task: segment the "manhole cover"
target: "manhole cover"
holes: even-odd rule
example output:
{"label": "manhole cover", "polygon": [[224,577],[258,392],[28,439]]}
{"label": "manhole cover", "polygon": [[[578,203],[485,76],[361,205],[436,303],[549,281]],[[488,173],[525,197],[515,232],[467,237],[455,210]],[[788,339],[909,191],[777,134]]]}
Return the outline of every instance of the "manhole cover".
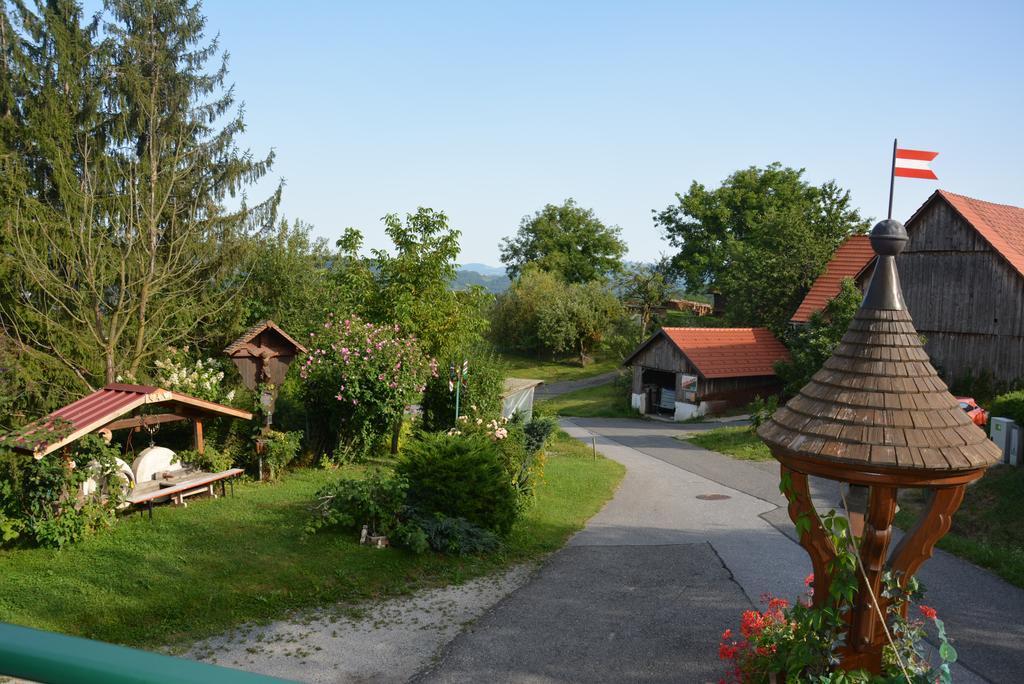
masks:
{"label": "manhole cover", "polygon": [[698,495],[696,498],[700,500],[706,500],[713,501],[730,499],[731,497],[727,495],[721,494],[706,494]]}

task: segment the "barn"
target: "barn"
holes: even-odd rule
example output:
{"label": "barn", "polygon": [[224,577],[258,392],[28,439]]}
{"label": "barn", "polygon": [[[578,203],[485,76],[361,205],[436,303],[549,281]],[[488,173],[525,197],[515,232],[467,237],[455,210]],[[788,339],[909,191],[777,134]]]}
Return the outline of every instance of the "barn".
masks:
{"label": "barn", "polygon": [[765,396],[779,393],[780,385],[773,368],[774,362],[790,358],[787,350],[767,328],[688,328],[670,327],[661,329],[644,342],[623,363],[632,368],[631,406],[642,413],[671,415],[676,421],[747,404],[757,395]]}
{"label": "barn", "polygon": [[1024,208],[991,203],[938,189],[905,224],[911,241],[897,261],[905,299],[919,333],[926,338],[925,349],[947,382],[972,374],[989,372],[998,380],[1007,383],[1024,379]]}
{"label": "barn", "polygon": [[[1024,379],[1024,209],[984,201],[938,189],[906,223],[910,243],[897,260],[904,297],[919,333],[926,339],[925,348],[935,366],[948,384],[964,377],[990,373],[994,379],[1007,385]],[[839,248],[823,275],[815,282],[790,322],[800,325],[838,293],[842,278],[853,277],[863,291],[869,281],[874,262],[866,237],[852,237]]]}

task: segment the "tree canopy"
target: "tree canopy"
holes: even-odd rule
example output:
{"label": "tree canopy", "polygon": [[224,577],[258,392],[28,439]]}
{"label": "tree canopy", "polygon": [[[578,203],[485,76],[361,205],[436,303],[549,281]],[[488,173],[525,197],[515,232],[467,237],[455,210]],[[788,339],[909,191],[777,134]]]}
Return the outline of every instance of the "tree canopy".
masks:
{"label": "tree canopy", "polygon": [[566,283],[581,283],[602,279],[621,270],[623,257],[626,252],[626,244],[621,238],[621,230],[616,226],[606,226],[592,210],[579,207],[571,197],[561,205],[548,204],[531,216],[524,217],[515,236],[503,238],[501,245],[501,259],[511,280],[518,278],[528,264],[556,275]]}
{"label": "tree canopy", "polygon": [[804,172],[774,163],[764,168],[752,167],[733,173],[715,190],[694,182],[685,195],[677,194],[677,203],[655,213],[654,220],[678,250],[672,265],[685,279],[690,291],[702,286],[725,297],[727,318],[735,325],[764,325],[781,331],[806,292],[841,242],[850,234],[865,232],[869,225],[852,205],[850,194],[831,181],[815,187],[802,178]]}
{"label": "tree canopy", "polygon": [[[14,132],[8,123],[2,127],[6,151],[1,193],[10,199],[0,229],[4,245],[0,319],[6,348],[17,350],[20,371],[34,363],[43,367],[54,388],[48,402],[62,401],[62,391],[76,393],[145,371],[166,346],[190,341],[204,325],[222,316],[245,274],[241,246],[246,238],[273,225],[281,187],[253,206],[244,200],[245,190],[270,171],[273,155],[258,157],[236,146],[244,121],[227,80],[226,55],[218,55],[217,43],[204,38],[205,22],[198,5],[182,0],[108,0],[102,13],[86,22],[77,2],[57,0],[39,4],[38,15],[20,3],[0,20],[0,61],[7,83],[0,92],[0,105],[14,119],[6,89],[15,87],[22,109]],[[11,40],[22,47],[17,55]]]}

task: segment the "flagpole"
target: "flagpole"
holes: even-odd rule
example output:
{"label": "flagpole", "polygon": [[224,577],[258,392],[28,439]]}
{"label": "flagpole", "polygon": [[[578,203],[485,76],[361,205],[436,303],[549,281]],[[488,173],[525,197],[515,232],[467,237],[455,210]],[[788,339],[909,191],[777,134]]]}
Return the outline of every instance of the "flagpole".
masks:
{"label": "flagpole", "polygon": [[888,210],[888,219],[892,218],[893,195],[894,191],[894,179],[895,163],[897,147],[897,139],[894,137],[892,160],[891,166],[890,183]]}

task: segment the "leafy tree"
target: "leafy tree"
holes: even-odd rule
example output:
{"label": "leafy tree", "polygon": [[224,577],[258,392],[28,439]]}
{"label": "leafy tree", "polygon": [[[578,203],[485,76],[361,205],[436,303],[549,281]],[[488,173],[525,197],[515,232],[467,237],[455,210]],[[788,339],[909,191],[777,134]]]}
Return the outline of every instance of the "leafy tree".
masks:
{"label": "leafy tree", "polygon": [[225,88],[226,56],[208,73],[205,65],[217,54],[217,41],[205,42],[200,6],[181,0],[107,1],[102,38],[98,18],[83,25],[81,7],[69,0],[55,0],[42,6],[39,14],[19,12],[27,57],[21,74],[25,82],[25,152],[14,162],[25,172],[26,190],[6,215],[2,239],[9,245],[2,268],[9,272],[0,301],[0,324],[26,360],[42,355],[56,360],[78,391],[150,370],[154,357],[168,345],[185,344],[224,314],[246,268],[239,261],[245,237],[273,222],[280,191],[252,207],[244,199],[232,208],[227,204],[269,171],[273,157],[256,158],[237,147],[237,136],[245,126],[231,88]]}
{"label": "leafy tree", "polygon": [[521,275],[527,264],[533,264],[540,269],[556,274],[563,280],[570,283],[579,283],[602,279],[622,269],[622,258],[626,252],[626,244],[621,238],[621,230],[616,226],[607,226],[597,218],[592,210],[579,207],[571,197],[561,205],[548,204],[532,216],[523,217],[516,236],[504,238],[501,245],[501,259],[510,278],[515,279]]}
{"label": "leafy tree", "polygon": [[323,324],[329,312],[339,305],[340,287],[332,271],[334,256],[326,240],[311,236],[311,226],[300,221],[291,223],[282,219],[275,233],[264,236],[254,236],[246,241],[246,247],[251,254],[247,276],[234,302],[238,323],[233,330],[222,331],[232,340],[243,330],[259,321],[267,319],[273,320],[291,335],[301,341]]}
{"label": "leafy tree", "polygon": [[358,255],[363,236],[351,228],[337,244],[342,252],[336,276],[346,294],[341,295],[353,301],[362,316],[377,323],[398,324],[405,333],[413,334],[418,338],[425,353],[440,360],[454,360],[461,351],[481,341],[488,325],[485,313],[493,298],[481,288],[455,291],[450,287],[456,276],[460,231],[449,228],[447,216],[443,212],[421,207],[413,214],[407,214],[403,220],[395,213],[384,217],[385,231],[395,247],[393,251],[373,249],[368,260]]}
{"label": "leafy tree", "polygon": [[619,280],[618,286],[625,304],[636,311],[639,318],[641,337],[646,336],[653,320],[656,309],[663,305],[665,301],[678,294],[679,290],[670,260],[665,257],[653,264],[640,264],[629,267]]}
{"label": "leafy tree", "polygon": [[678,203],[654,214],[655,223],[664,229],[672,245],[680,249],[672,261],[692,290],[699,283],[724,295],[727,303],[726,316],[735,325],[765,325],[781,332],[808,287],[822,271],[834,251],[849,234],[867,231],[868,224],[851,205],[850,194],[831,181],[816,187],[803,180],[803,172],[774,163],[764,168],[751,167],[731,174],[718,189],[709,190],[694,181],[686,195],[677,195]]}
{"label": "leafy tree", "polygon": [[599,281],[565,285],[552,274],[530,266],[506,292],[499,296],[493,314],[494,340],[506,348],[529,352],[573,353],[585,365],[593,351],[601,342],[612,323],[622,312],[621,305],[612,291]]}
{"label": "leafy tree", "polygon": [[823,311],[815,312],[804,326],[790,328],[783,336],[783,341],[789,350],[791,361],[782,361],[775,364],[776,375],[784,382],[784,394],[795,395],[826,362],[841,340],[860,306],[862,294],[851,278],[843,279],[840,293],[828,303]]}

